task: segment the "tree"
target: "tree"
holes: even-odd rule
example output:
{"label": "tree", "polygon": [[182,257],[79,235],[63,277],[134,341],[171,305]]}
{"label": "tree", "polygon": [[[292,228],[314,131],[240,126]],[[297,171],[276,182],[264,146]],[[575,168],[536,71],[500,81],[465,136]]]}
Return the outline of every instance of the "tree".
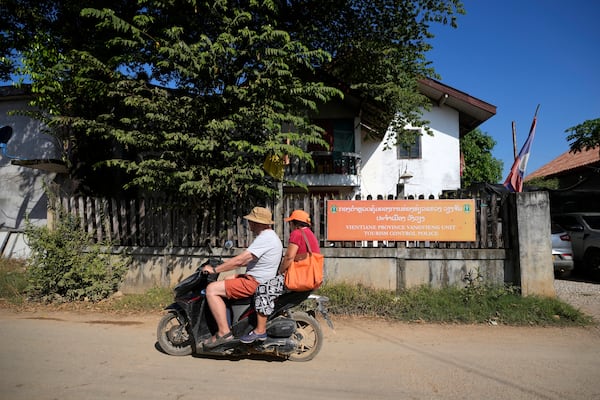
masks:
{"label": "tree", "polygon": [[600,118],[597,119],[587,120],[576,126],[567,129],[565,132],[570,133],[567,137],[567,141],[570,141],[570,152],[576,153],[580,151],[592,149],[600,145]]}
{"label": "tree", "polygon": [[560,188],[560,183],[558,178],[537,177],[532,179],[527,180],[527,186],[532,187],[543,188],[552,190],[556,190]]}
{"label": "tree", "polygon": [[493,157],[491,152],[496,144],[495,140],[478,128],[476,128],[463,137],[460,141],[461,150],[464,158],[464,167],[462,177],[462,187],[468,187],[475,183],[482,182],[495,183],[499,181],[502,177],[503,162]]}
{"label": "tree", "polygon": [[[268,154],[288,155],[309,161],[310,155],[305,151],[307,142],[324,144],[321,128],[310,122],[321,104],[352,92],[375,106],[370,113],[376,135],[382,138],[391,120],[398,138],[402,142],[404,125],[423,126],[421,111],[429,103],[416,89],[419,78],[435,75],[425,58],[430,23],[455,24],[454,15],[464,13],[459,0],[417,0],[412,2],[340,0],[325,2],[314,0],[217,1],[204,3],[192,0],[85,1],[69,0],[4,0],[1,9],[4,60],[13,60],[16,53],[21,57],[20,72],[30,77],[36,97],[33,103],[46,112],[35,115],[47,122],[52,134],[66,141],[72,173],[83,181],[82,187],[98,193],[101,177],[121,171],[120,182],[110,181],[110,187],[140,188],[177,193],[198,199],[230,198],[273,195],[275,185],[262,169],[262,162]],[[14,71],[15,63],[4,69]]]}

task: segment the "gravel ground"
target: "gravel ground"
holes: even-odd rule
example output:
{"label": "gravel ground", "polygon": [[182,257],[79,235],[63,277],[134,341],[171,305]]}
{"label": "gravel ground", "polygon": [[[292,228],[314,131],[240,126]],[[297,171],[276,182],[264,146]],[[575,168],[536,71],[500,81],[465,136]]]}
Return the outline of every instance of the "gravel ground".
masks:
{"label": "gravel ground", "polygon": [[592,316],[596,321],[600,323],[600,283],[597,283],[572,279],[555,279],[555,288],[557,296],[562,300],[574,306],[587,314]]}

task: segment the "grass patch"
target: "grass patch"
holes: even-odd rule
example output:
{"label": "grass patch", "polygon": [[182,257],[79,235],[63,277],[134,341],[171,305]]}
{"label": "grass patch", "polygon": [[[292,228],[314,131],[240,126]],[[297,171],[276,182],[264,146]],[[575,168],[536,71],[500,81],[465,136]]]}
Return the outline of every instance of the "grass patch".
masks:
{"label": "grass patch", "polygon": [[173,291],[168,288],[153,288],[142,294],[128,294],[121,297],[114,298],[106,302],[106,308],[118,312],[136,311],[137,312],[149,312],[160,311],[173,302]]}
{"label": "grass patch", "polygon": [[[526,325],[549,326],[585,326],[594,324],[593,319],[557,298],[545,298],[533,296],[522,297],[515,288],[505,287],[490,287],[483,285],[469,285],[465,288],[434,289],[427,287],[422,287],[396,292],[369,288],[362,285],[338,284],[325,284],[318,290],[319,294],[329,297],[329,310],[332,315],[369,316],[401,321],[421,321],[437,323],[487,323],[522,326]],[[148,313],[159,312],[173,301],[173,291],[168,288],[154,288],[142,294],[128,294],[107,299],[96,303],[86,302],[75,302],[59,305],[62,310],[77,309],[122,313]],[[25,292],[27,285],[25,269],[25,263],[19,260],[0,258],[0,299],[11,304],[19,306],[27,305]]]}
{"label": "grass patch", "polygon": [[0,257],[0,299],[8,302],[12,304],[22,304],[25,300],[25,295],[24,295],[27,285],[27,280],[25,272],[25,262],[21,260],[9,258]]}
{"label": "grass patch", "polygon": [[577,310],[570,305],[556,298],[545,298],[534,296],[522,297],[516,289],[499,287],[458,288],[434,289],[427,287],[421,287],[402,291],[397,294],[390,291],[373,289],[360,285],[337,284],[325,285],[318,292],[330,298],[329,308],[331,313],[354,316],[365,315],[403,321],[419,321],[449,323],[485,323],[511,325],[570,326],[584,326],[594,324],[593,319]]}

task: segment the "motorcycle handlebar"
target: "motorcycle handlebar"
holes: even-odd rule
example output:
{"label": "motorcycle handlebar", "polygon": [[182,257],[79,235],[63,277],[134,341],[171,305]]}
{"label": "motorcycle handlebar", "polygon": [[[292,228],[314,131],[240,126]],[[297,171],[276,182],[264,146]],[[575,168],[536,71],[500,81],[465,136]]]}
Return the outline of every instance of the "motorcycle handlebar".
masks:
{"label": "motorcycle handlebar", "polygon": [[[216,258],[210,258],[199,266],[197,270],[201,270],[204,266],[209,265],[215,267],[223,263],[222,257],[224,250],[229,250],[233,248],[233,242],[230,240],[226,240],[224,243],[223,248],[220,255],[218,259]],[[206,239],[204,242],[204,246],[207,248],[208,254],[213,255],[213,250],[210,239]],[[204,274],[210,275],[210,272],[200,271]]]}

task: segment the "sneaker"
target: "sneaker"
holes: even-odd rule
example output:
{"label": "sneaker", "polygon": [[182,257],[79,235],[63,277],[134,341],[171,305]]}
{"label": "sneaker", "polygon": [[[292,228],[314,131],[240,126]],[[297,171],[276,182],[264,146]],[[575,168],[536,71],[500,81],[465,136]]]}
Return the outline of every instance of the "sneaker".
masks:
{"label": "sneaker", "polygon": [[250,333],[239,338],[240,342],[247,344],[252,343],[256,341],[262,341],[266,340],[267,336],[267,333],[257,334],[253,331],[250,332]]}

